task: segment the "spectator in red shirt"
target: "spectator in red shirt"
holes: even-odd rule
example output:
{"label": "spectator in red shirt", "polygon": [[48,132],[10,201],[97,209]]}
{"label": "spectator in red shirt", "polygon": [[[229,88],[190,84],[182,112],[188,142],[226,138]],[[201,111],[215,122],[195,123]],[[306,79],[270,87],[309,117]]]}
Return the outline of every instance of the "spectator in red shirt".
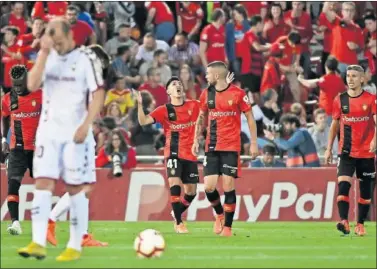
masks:
{"label": "spectator in red shirt", "polygon": [[2,54],[2,62],[4,66],[4,71],[3,76],[4,80],[3,87],[3,92],[5,93],[9,92],[12,86],[12,83],[10,75],[10,71],[13,66],[17,64],[24,64],[24,60],[21,53],[19,51],[19,47],[16,42],[17,38],[19,34],[18,28],[14,26],[9,26],[5,29],[4,42],[1,46]]}
{"label": "spectator in red shirt", "polygon": [[243,42],[245,42],[246,50],[242,57],[241,78],[240,78],[242,86],[245,90],[251,91],[255,103],[260,104],[260,90],[262,74],[263,74],[264,64],[263,53],[269,51],[271,44],[263,44],[261,39],[261,35],[263,28],[263,24],[261,16],[257,15],[251,18],[250,23],[251,29],[245,34]]}
{"label": "spectator in red shirt", "polygon": [[247,11],[248,17],[249,18],[251,18],[256,15],[260,15],[263,20],[266,16],[267,15],[268,3],[264,1],[240,1],[240,4],[244,6]]}
{"label": "spectator in red shirt", "polygon": [[2,15],[0,19],[0,25],[1,33],[4,34],[7,26],[14,26],[18,28],[19,32],[19,34],[25,34],[27,31],[27,26],[26,19],[24,15],[25,6],[24,2],[12,2],[12,11],[9,13]]}
{"label": "spectator in red shirt", "polygon": [[325,66],[326,74],[318,79],[306,80],[301,74],[298,78],[299,82],[304,86],[311,89],[318,87],[320,88],[319,105],[320,108],[324,109],[328,117],[328,124],[331,125],[332,113],[332,108],[333,102],[336,96],[346,90],[346,88],[342,78],[337,72],[338,66],[338,61],[334,58],[330,56],[326,61]]}
{"label": "spectator in red shirt", "polygon": [[376,60],[377,62],[376,55],[376,48],[377,44],[376,41],[377,37],[376,24],[376,15],[372,13],[368,13],[364,16],[365,28],[364,32],[365,40],[365,51],[364,56],[368,59],[369,69],[372,76],[372,81],[375,85],[377,88],[377,71]]}
{"label": "spectator in red shirt", "polygon": [[272,46],[273,49],[281,49],[282,56],[278,60],[280,69],[285,76],[289,84],[290,89],[292,93],[293,98],[295,102],[300,102],[301,98],[300,86],[297,79],[297,73],[303,73],[303,69],[300,65],[300,46],[301,40],[300,35],[296,32],[292,32],[287,36],[283,36],[278,39]]}
{"label": "spectator in red shirt", "polygon": [[[48,1],[47,3],[42,1],[37,1],[34,5],[31,16],[34,19],[38,17],[43,19],[44,21],[48,21],[53,18],[57,16],[63,16],[65,15],[67,10],[68,4],[66,1]],[[45,12],[45,4],[47,4],[47,12]]]}
{"label": "spectator in red shirt", "polygon": [[189,65],[185,64],[183,65],[182,65],[179,71],[179,77],[182,83],[183,87],[184,90],[186,94],[186,98],[193,100],[198,100],[200,96],[201,92],[201,88],[200,88],[199,84],[195,83],[195,81],[193,73]]}
{"label": "spectator in red shirt", "polygon": [[73,5],[70,5],[67,10],[66,15],[67,20],[68,20],[71,25],[71,29],[73,33],[73,37],[75,42],[77,46],[80,46],[90,44],[96,44],[96,35],[94,31],[92,29],[86,22],[79,20],[78,21],[79,8]]}
{"label": "spectator in red shirt", "polygon": [[267,21],[265,22],[263,32],[263,36],[268,43],[274,43],[279,37],[288,35],[291,29],[289,25],[285,23],[284,19],[283,18],[283,11],[281,5],[278,3],[272,3],[271,7],[270,8],[270,13],[267,18]]}
{"label": "spectator in red shirt", "polygon": [[[332,47],[332,29],[334,28],[334,24],[330,22],[327,18],[325,13],[321,12],[318,19],[318,33],[323,35],[323,49],[321,58],[322,72],[325,73],[325,64],[327,59],[330,54]],[[337,4],[333,2],[329,2],[328,7],[331,10],[335,11],[336,9]]]}
{"label": "spectator in red shirt", "polygon": [[293,31],[299,32],[301,39],[301,57],[300,61],[302,68],[303,66],[305,78],[308,78],[310,73],[310,68],[311,64],[309,46],[311,40],[313,36],[313,31],[312,26],[311,19],[309,14],[303,11],[304,6],[303,2],[292,2],[292,10],[287,12],[284,16],[285,22],[291,27]]}
{"label": "spectator in red shirt", "polygon": [[341,74],[344,79],[348,65],[358,64],[358,59],[357,55],[364,47],[364,40],[361,29],[358,25],[354,23],[353,19],[355,15],[355,4],[352,2],[343,2],[342,7],[342,18],[338,17],[335,11],[331,10],[329,6],[330,4],[326,2],[324,5],[323,11],[326,15],[327,19],[335,25],[332,31],[333,41],[332,45],[331,54],[333,56],[337,59],[339,63],[338,67]]}
{"label": "spectator in red shirt", "polygon": [[142,90],[146,90],[150,92],[154,98],[157,106],[163,105],[163,104],[167,103],[168,99],[167,92],[166,94],[166,89],[160,84],[161,82],[161,75],[156,68],[152,67],[148,69],[147,74],[147,81],[140,86],[138,90],[140,91]]}
{"label": "spectator in red shirt", "polygon": [[204,66],[206,66],[210,63],[216,61],[220,61],[228,63],[225,51],[225,31],[224,24],[226,20],[225,12],[221,9],[214,9],[212,16],[212,23],[204,27],[201,33],[199,51],[200,57]]}
{"label": "spectator in red shirt", "polygon": [[40,38],[41,38],[44,32],[45,26],[43,19],[37,17],[33,19],[32,32],[28,34],[21,35],[18,39],[17,43],[20,48],[20,52],[22,53],[26,60],[33,62],[35,61],[37,56],[37,52],[39,51],[40,42]]}
{"label": "spectator in red shirt", "polygon": [[199,3],[182,1],[178,1],[180,2],[176,2],[177,20],[178,30],[178,34],[183,32],[187,34],[189,40],[199,41],[199,34],[200,28],[202,24],[204,13]]}
{"label": "spectator in red shirt", "polygon": [[165,42],[169,43],[174,36],[176,32],[176,28],[174,22],[174,17],[169,7],[165,2],[161,1],[148,1],[144,3],[148,13],[147,19],[145,24],[147,30],[151,30],[154,28],[156,39],[165,41]]}
{"label": "spectator in red shirt", "polygon": [[246,32],[250,29],[250,22],[249,24],[246,10],[243,5],[237,4],[233,10],[233,19],[226,24],[226,44],[225,44],[227,56],[232,69],[236,76],[239,76],[241,71],[241,66],[242,56],[247,49],[247,45],[244,41],[244,36]]}

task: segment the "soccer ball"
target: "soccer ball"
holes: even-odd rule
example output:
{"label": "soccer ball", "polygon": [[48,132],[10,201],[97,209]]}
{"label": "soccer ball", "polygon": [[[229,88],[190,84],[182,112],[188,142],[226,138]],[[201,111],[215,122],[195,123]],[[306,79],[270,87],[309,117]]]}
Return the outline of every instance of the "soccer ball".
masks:
{"label": "soccer ball", "polygon": [[138,257],[143,258],[145,258],[160,257],[164,251],[165,247],[165,241],[161,233],[160,232],[153,229],[149,229],[142,231],[136,238],[134,242],[134,248],[136,252]]}

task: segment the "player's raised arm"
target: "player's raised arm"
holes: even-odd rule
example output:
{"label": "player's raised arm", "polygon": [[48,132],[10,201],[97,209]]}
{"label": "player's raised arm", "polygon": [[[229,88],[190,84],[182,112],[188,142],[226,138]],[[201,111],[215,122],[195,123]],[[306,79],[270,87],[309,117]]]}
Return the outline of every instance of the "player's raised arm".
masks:
{"label": "player's raised arm", "polygon": [[27,87],[30,92],[33,92],[37,90],[41,87],[46,61],[52,47],[53,42],[50,36],[48,31],[52,31],[49,28],[46,33],[42,38],[40,44],[41,47],[39,52],[35,63],[32,69],[28,72]]}
{"label": "player's raised arm", "polygon": [[139,123],[141,126],[148,125],[154,123],[154,119],[153,117],[149,115],[145,115],[142,102],[142,94],[139,90],[137,97],[138,105],[138,119]]}

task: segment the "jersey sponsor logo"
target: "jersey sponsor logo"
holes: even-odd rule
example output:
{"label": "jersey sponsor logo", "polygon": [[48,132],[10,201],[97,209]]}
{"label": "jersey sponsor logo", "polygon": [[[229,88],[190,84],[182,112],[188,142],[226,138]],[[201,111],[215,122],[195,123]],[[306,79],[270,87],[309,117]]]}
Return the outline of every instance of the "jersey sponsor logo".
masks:
{"label": "jersey sponsor logo", "polygon": [[220,48],[224,47],[224,43],[220,43],[216,42],[217,43],[213,43],[212,46],[214,48]]}
{"label": "jersey sponsor logo", "polygon": [[193,126],[197,123],[192,121],[191,122],[183,124],[170,124],[170,128],[173,130],[180,130],[192,127]]}
{"label": "jersey sponsor logo", "polygon": [[17,113],[13,113],[12,116],[18,119],[27,118],[33,118],[38,117],[40,116],[40,112],[39,111],[37,112],[31,112],[27,113],[23,112]]}
{"label": "jersey sponsor logo", "polygon": [[370,117],[369,116],[359,117],[348,117],[344,115],[343,116],[343,120],[346,122],[354,122],[352,123],[358,122],[362,122],[369,121]]}
{"label": "jersey sponsor logo", "polygon": [[215,112],[211,111],[209,114],[209,116],[213,118],[220,117],[226,117],[235,116],[238,114],[234,111],[219,111]]}

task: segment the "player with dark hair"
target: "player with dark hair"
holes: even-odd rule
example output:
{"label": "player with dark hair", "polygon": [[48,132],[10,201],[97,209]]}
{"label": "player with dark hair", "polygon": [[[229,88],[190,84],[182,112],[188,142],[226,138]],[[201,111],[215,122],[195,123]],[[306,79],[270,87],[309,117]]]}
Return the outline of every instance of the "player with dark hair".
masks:
{"label": "player with dark hair", "polygon": [[[202,126],[208,117],[208,124],[205,153],[205,158],[203,163],[204,169],[205,194],[216,212],[216,219],[214,228],[214,232],[223,236],[232,236],[231,229],[236,205],[235,178],[240,176],[241,126],[241,113],[245,113],[251,134],[250,153],[254,159],[258,154],[258,149],[256,140],[257,136],[257,130],[250,103],[245,91],[236,86],[229,84],[226,78],[229,70],[224,62],[212,62],[207,67],[206,77],[209,87],[203,91],[200,97],[200,111],[196,125],[195,136],[192,148],[192,153],[197,156],[199,149],[199,138],[202,132]],[[224,208],[221,204],[219,193],[216,188],[220,174],[222,177],[225,197]]]}
{"label": "player with dark hair", "polygon": [[[158,122],[162,124],[165,132],[166,140],[164,153],[168,179],[170,187],[171,203],[175,220],[174,230],[178,233],[189,233],[182,220],[181,215],[185,211],[196,196],[196,188],[199,178],[197,163],[197,158],[191,152],[191,148],[195,129],[195,125],[199,112],[199,102],[195,100],[185,100],[185,93],[181,82],[178,77],[173,77],[166,83],[166,91],[170,98],[170,102],[157,108],[146,116],[142,106],[143,99],[141,93],[138,93],[138,119],[141,126]],[[185,196],[181,199],[181,183],[183,183]]]}
{"label": "player with dark hair", "polygon": [[33,177],[32,165],[36,132],[41,111],[42,95],[40,90],[33,93],[28,92],[26,85],[27,71],[26,66],[20,65],[15,65],[10,71],[10,75],[12,83],[12,90],[3,97],[1,110],[2,114],[3,133],[2,144],[2,149],[4,153],[9,151],[9,146],[6,139],[9,130],[11,127],[11,133],[10,152],[7,163],[8,189],[7,203],[12,222],[7,230],[10,234],[15,235],[23,234],[19,221],[19,191],[22,180],[27,169],[29,169],[30,176]]}
{"label": "player with dark hair", "polygon": [[363,68],[358,65],[350,65],[347,69],[346,78],[348,90],[340,95],[334,100],[333,109],[333,118],[328,139],[328,145],[325,154],[326,162],[330,163],[332,160],[332,147],[335,137],[340,129],[339,150],[339,154],[337,167],[338,185],[338,191],[337,204],[341,221],[337,225],[337,229],[344,234],[350,234],[350,228],[348,220],[349,204],[349,193],[351,186],[351,180],[356,170],[356,175],[359,180],[360,197],[358,201],[358,216],[357,223],[355,227],[355,234],[363,237],[366,233],[364,226],[364,222],[367,217],[370,206],[372,195],[371,183],[375,180],[376,173],[375,168],[376,138],[376,96],[364,91],[362,87],[365,80],[365,74]]}

